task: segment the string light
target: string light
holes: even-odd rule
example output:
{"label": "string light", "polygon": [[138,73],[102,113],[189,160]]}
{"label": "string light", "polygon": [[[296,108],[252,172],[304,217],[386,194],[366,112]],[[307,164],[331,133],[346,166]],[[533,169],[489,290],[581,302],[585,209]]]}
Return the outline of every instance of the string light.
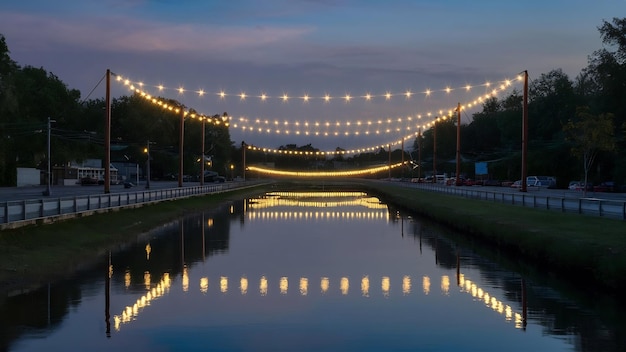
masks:
{"label": "string light", "polygon": [[[217,118],[197,113],[192,109],[186,109],[181,105],[175,106],[160,98],[157,98],[134,86],[129,79],[124,80],[121,76],[117,76],[117,81],[121,82],[133,92],[137,94],[145,100],[161,107],[176,114],[182,113],[183,116],[206,121],[217,125],[225,124],[224,125],[229,127],[231,118],[230,116],[224,116]],[[180,91],[185,91],[181,86]]]}
{"label": "string light", "polygon": [[[443,92],[449,94],[455,91],[470,91],[473,89],[482,87],[489,88],[494,84],[500,87],[510,86],[513,81],[522,81],[522,77],[518,76],[514,79],[505,79],[495,83],[489,82],[473,85],[467,84],[463,86],[455,87],[446,87],[439,89],[427,89],[418,93],[411,90],[407,90],[403,92],[387,92],[379,94],[374,94],[369,92],[362,95],[356,95],[346,94],[342,96],[333,96],[329,94],[325,94],[321,96],[314,96],[306,94],[297,98],[303,102],[309,102],[314,100],[318,100],[327,103],[333,100],[339,100],[347,103],[353,101],[358,98],[364,101],[372,101],[378,99],[388,101],[395,97],[403,97],[407,99],[411,99],[416,95],[421,95],[428,97],[437,92]],[[229,97],[237,97],[240,101],[244,98],[253,98],[265,101],[273,99],[277,99],[283,102],[290,100],[295,95],[291,95],[286,92],[280,95],[269,95],[265,92],[258,95],[253,95],[241,92],[233,94],[222,90],[212,93],[207,93],[209,90],[202,88],[193,92],[199,97],[203,97],[207,95],[214,95],[221,99],[225,99]],[[170,90],[174,90],[180,95],[190,92],[182,86],[175,88],[169,88],[159,83],[159,85],[145,85],[149,87],[157,88],[159,91]],[[126,78],[125,85],[135,84],[143,88],[144,82],[133,82]],[[118,80],[122,77],[118,75]]]}
{"label": "string light", "polygon": [[[428,129],[438,122],[453,116],[456,111],[456,107],[447,109],[440,109],[437,116],[430,112],[403,117],[363,121],[359,120],[351,120],[342,122],[318,121],[277,121],[256,119],[251,122],[247,117],[241,117],[231,126],[240,129],[244,132],[284,135],[290,134],[321,137],[334,136],[338,137],[400,134],[404,131],[407,135],[400,140],[373,146],[363,147],[338,152],[336,151],[318,152],[322,155],[347,154],[357,154],[365,152],[375,152],[386,146],[395,146],[401,143],[405,139],[414,137],[419,134],[415,131]],[[187,110],[182,106],[174,106],[159,98],[153,97],[142,89],[135,87],[131,80],[117,74],[117,81],[122,82],[134,92],[151,102],[177,114],[182,112],[184,116],[207,121],[216,124],[223,124],[230,127],[232,117],[228,116],[224,119],[219,119]],[[522,76],[518,76],[513,80],[504,80],[499,82],[499,88],[495,88],[488,93],[477,97],[471,102],[461,105],[462,110],[471,108],[494,96],[510,87],[514,81],[522,81]],[[382,95],[375,95],[368,93],[360,97],[367,101],[380,97],[389,100],[394,96],[401,95],[409,99],[415,94],[408,90],[403,93],[395,93],[387,92]],[[463,89],[467,91],[479,86],[490,87],[493,83],[488,82],[476,86],[466,85],[460,88],[447,87],[440,90],[449,93],[457,89]],[[347,103],[354,99],[349,93],[342,97],[334,97],[326,93],[321,99],[328,103],[334,99],[343,100]],[[269,148],[253,147],[257,150],[279,153],[284,151]],[[272,96],[263,93],[257,97],[263,101],[269,100]],[[216,94],[223,100],[230,95],[222,90]],[[306,94],[299,98],[306,102],[316,98]],[[287,102],[291,97],[286,93],[279,97],[283,102]],[[249,97],[244,91],[237,95],[241,101]],[[195,92],[200,96],[207,95],[205,90],[201,89]],[[428,89],[422,93],[429,96],[435,91]],[[181,95],[185,90],[182,86],[176,89]],[[167,89],[162,85],[158,85],[159,92]],[[144,86],[144,82],[137,82],[140,87]],[[273,124],[275,128],[269,128]],[[383,128],[383,124],[389,127]]]}
{"label": "string light", "polygon": [[315,172],[311,171],[283,171],[252,166],[248,167],[248,170],[274,176],[303,177],[344,177],[370,175],[396,168],[406,164],[407,162],[402,163],[397,163],[392,165],[388,165],[356,170],[342,171],[336,171],[332,172],[328,171],[319,171]]}

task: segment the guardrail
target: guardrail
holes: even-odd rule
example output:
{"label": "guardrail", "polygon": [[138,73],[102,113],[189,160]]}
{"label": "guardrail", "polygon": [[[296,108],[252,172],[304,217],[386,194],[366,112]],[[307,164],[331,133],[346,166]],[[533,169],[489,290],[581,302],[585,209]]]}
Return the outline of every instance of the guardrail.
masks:
{"label": "guardrail", "polygon": [[223,192],[229,190],[256,186],[259,183],[241,182],[208,185],[177,188],[169,188],[131,192],[104,194],[93,194],[54,198],[19,200],[0,202],[0,230],[8,228],[14,228],[30,224],[50,222],[61,219],[87,215],[95,213],[131,207],[135,207],[167,200],[172,200]]}
{"label": "guardrail", "polygon": [[506,192],[463,187],[427,184],[415,184],[407,183],[411,186],[426,190],[474,199],[491,201],[514,205],[571,213],[604,217],[626,220],[626,201],[612,199],[561,197],[561,196]]}

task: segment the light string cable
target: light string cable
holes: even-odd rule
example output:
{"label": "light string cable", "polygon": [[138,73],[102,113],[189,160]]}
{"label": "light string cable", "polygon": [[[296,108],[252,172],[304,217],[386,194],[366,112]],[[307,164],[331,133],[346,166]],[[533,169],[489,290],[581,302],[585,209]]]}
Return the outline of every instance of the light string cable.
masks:
{"label": "light string cable", "polygon": [[[384,143],[345,150],[312,151],[290,150],[249,144],[247,149],[269,153],[299,155],[331,155],[344,154],[351,155],[369,152],[375,152],[381,149],[402,144],[406,140],[417,137],[420,131],[428,130],[438,122],[443,121],[453,117],[458,107],[453,110],[450,110],[446,113],[440,110],[438,116],[434,116],[430,113],[426,114],[428,121],[424,121],[421,115],[417,115],[417,123],[402,128],[398,127],[372,131],[367,130],[362,133],[358,130],[351,133],[347,131],[342,132],[316,131],[313,132],[307,131],[302,132],[298,130],[294,131],[286,130],[282,131],[278,129],[274,130],[270,128],[259,128],[249,129],[249,131],[268,134],[272,133],[289,135],[290,134],[312,136],[330,136],[341,137],[353,135],[358,137],[360,134],[367,135],[375,135],[396,133],[400,134],[404,131],[410,132],[400,139]],[[496,96],[511,85],[506,86],[501,86],[500,91],[495,90],[484,96],[478,97],[474,102],[460,105],[461,111],[465,112],[470,108],[485,100]],[[411,117],[407,117],[406,121],[411,121]],[[237,127],[236,123],[232,126]]]}
{"label": "light string cable", "polygon": [[[189,90],[181,86],[174,88],[167,87],[161,84],[157,85],[150,85],[140,81],[133,81],[118,74],[118,81],[122,81],[127,85],[132,85],[142,90],[146,87],[157,89],[159,93],[170,91],[175,92],[179,95],[184,95],[187,93],[191,93],[199,97],[212,96],[216,97],[220,99],[235,98],[240,101],[252,99],[257,99],[260,101],[277,101],[284,102],[294,100],[299,100],[304,103],[317,101],[328,103],[338,101],[347,102],[351,102],[359,100],[366,101],[371,101],[380,100],[389,101],[397,97],[402,97],[406,99],[410,99],[418,95],[429,97],[436,93],[444,92],[449,94],[455,91],[470,91],[475,88],[482,87],[489,89],[503,85],[507,86],[511,84],[513,80],[507,79],[495,82],[487,82],[480,84],[473,85],[467,84],[463,86],[453,87],[447,87],[439,89],[427,89],[419,92],[415,92],[411,90],[406,90],[402,92],[391,92],[387,91],[381,94],[366,93],[361,95],[353,95],[349,94],[341,95],[334,95],[326,94],[317,96],[305,94],[303,95],[293,95],[286,93],[275,95],[261,93],[256,95],[243,92],[237,93],[228,93],[222,90],[218,91],[210,92],[204,89],[193,90]],[[519,74],[513,81],[517,80],[521,81],[522,77]]]}
{"label": "light string cable", "polygon": [[182,103],[172,103],[163,98],[156,97],[141,89],[142,85],[136,85],[128,79],[124,79],[122,75],[112,74],[116,76],[116,81],[121,83],[134,93],[145,99],[147,101],[159,106],[165,110],[169,111],[176,115],[181,114],[185,117],[189,117],[193,119],[204,120],[207,122],[217,125],[222,125],[229,126],[231,117],[229,116],[220,116],[218,119],[213,116],[199,113],[194,109],[185,107]]}
{"label": "light string cable", "polygon": [[[449,114],[456,110],[456,107],[440,109],[436,112],[417,113],[412,116],[393,118],[381,118],[374,120],[363,120],[324,121],[273,120],[257,118],[253,120],[243,116],[235,119],[233,127],[242,129],[244,131],[252,131],[268,133],[276,131],[288,134],[292,133],[297,134],[324,136],[344,136],[348,133],[353,135],[376,133],[376,134],[389,133],[398,129],[390,126],[397,124],[411,123],[414,118],[420,119],[424,116],[443,116],[446,110]],[[455,88],[448,87],[437,90],[428,89],[422,92],[423,96],[428,97],[437,92],[443,92],[449,94],[455,91],[463,90],[468,92],[477,87],[494,88],[486,94],[478,96],[472,101],[465,104],[467,109],[479,104],[485,99],[495,95],[511,86],[513,82],[522,81],[522,76],[518,75],[514,80],[506,79],[494,83],[488,82],[477,85],[467,85]],[[312,97],[305,95],[297,98],[305,102],[315,99],[322,99],[327,102],[335,100],[342,100],[349,102],[359,98],[369,101],[379,97],[383,97],[388,100],[395,96],[402,96],[409,99],[418,94],[408,91],[401,93],[387,93],[379,95],[368,94],[352,97],[351,95],[339,96],[326,95],[322,97]],[[117,80],[130,87],[134,91],[158,103],[159,99],[155,98],[144,90],[143,87],[151,87],[156,88],[160,91],[173,90],[162,85],[147,85],[139,81],[133,81],[117,74]],[[285,101],[291,99],[289,95],[273,96],[263,94],[256,96],[250,96],[245,93],[236,95],[241,101],[252,97],[265,101],[273,97]],[[354,132],[336,132],[320,131],[324,128],[331,128],[353,130]],[[175,89],[180,96],[189,91],[182,87]],[[222,99],[233,95],[220,91],[217,95]],[[205,90],[201,89],[193,92],[201,97],[207,94]],[[205,114],[196,114],[201,118],[207,118]],[[426,128],[425,124],[417,127]],[[162,102],[158,105],[167,105]]]}
{"label": "light string cable", "polygon": [[[403,138],[410,138],[417,134],[415,130],[425,130],[431,127],[440,119],[445,119],[452,116],[457,107],[448,110],[446,115],[443,110],[438,110],[438,116],[430,112],[425,114],[427,121],[423,120],[422,114],[394,119],[388,118],[375,121],[352,121],[331,123],[327,121],[303,122],[298,121],[292,122],[286,121],[282,122],[257,119],[254,122],[258,125],[265,124],[263,127],[234,123],[233,127],[240,128],[244,131],[251,131],[262,133],[290,134],[312,136],[332,136],[341,137],[353,135],[360,135],[400,133],[403,129],[412,133]],[[212,123],[229,125],[232,118],[231,116],[223,116],[217,119],[207,115],[196,112],[192,109],[187,109],[182,105],[174,105],[161,98],[155,97],[139,88],[145,85],[140,82],[136,83],[117,74],[117,81],[121,82],[131,90],[147,100],[177,114],[182,112],[186,116],[193,118],[204,119]],[[521,75],[513,80],[504,80],[499,82],[499,86],[488,93],[477,97],[471,102],[462,105],[460,109],[465,110],[473,107],[509,88],[513,82],[522,80]],[[351,149],[346,151],[341,151],[342,154],[355,154],[367,151],[375,151],[387,145],[397,145],[403,141],[399,140],[378,145]],[[341,131],[328,131],[330,127],[341,128],[349,128],[354,126],[358,128],[365,126],[366,130]],[[255,147],[256,150],[281,153],[285,151],[264,147]],[[402,128],[392,125],[414,123]],[[452,92],[453,88],[446,88],[441,91]],[[327,154],[336,154],[337,151],[321,152]],[[247,121],[246,117],[241,117],[237,121]],[[292,132],[289,128],[292,124],[296,128]],[[468,85],[464,89],[468,91],[473,87]],[[489,82],[480,86],[492,86]],[[323,127],[327,127],[327,131],[319,130]],[[280,125],[288,127],[280,129]],[[368,128],[376,128],[372,132]]]}

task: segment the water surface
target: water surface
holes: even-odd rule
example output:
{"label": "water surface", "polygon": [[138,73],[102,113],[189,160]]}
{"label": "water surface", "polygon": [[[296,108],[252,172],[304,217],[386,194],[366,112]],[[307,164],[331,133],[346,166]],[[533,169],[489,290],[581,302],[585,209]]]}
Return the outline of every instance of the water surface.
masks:
{"label": "water surface", "polygon": [[454,242],[450,231],[381,203],[377,198],[358,192],[273,192],[261,197],[234,202],[215,210],[190,215],[165,225],[131,245],[102,258],[101,265],[63,282],[54,282],[34,292],[10,297],[0,302],[2,347],[11,351],[210,351],[469,351],[616,351],[622,348],[624,325],[605,312],[620,308],[609,306],[599,310],[587,306],[577,293],[546,285],[542,280],[507,270],[493,261],[475,254],[475,249]]}

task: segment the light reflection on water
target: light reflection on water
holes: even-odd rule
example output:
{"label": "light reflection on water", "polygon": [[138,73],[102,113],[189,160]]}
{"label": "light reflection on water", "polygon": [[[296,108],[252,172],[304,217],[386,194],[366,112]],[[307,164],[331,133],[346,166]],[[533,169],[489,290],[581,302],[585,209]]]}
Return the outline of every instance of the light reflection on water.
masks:
{"label": "light reflection on water", "polygon": [[[188,217],[161,227],[160,232],[139,242],[129,250],[111,255],[106,261],[107,276],[104,284],[98,268],[67,282],[51,284],[51,291],[39,291],[13,298],[3,305],[0,316],[19,316],[15,312],[48,304],[47,312],[34,311],[22,321],[10,322],[20,337],[11,340],[9,330],[3,331],[4,345],[16,351],[55,350],[165,350],[285,350],[292,351],[317,350],[366,351],[426,349],[436,351],[478,350],[619,350],[621,343],[617,329],[606,332],[607,324],[585,310],[576,308],[572,301],[551,291],[549,299],[541,295],[546,289],[533,284],[517,273],[506,271],[446,238],[445,231],[421,219],[406,215],[361,192],[273,192],[260,197],[231,204],[219,210]],[[11,321],[1,318],[4,327]]]}

